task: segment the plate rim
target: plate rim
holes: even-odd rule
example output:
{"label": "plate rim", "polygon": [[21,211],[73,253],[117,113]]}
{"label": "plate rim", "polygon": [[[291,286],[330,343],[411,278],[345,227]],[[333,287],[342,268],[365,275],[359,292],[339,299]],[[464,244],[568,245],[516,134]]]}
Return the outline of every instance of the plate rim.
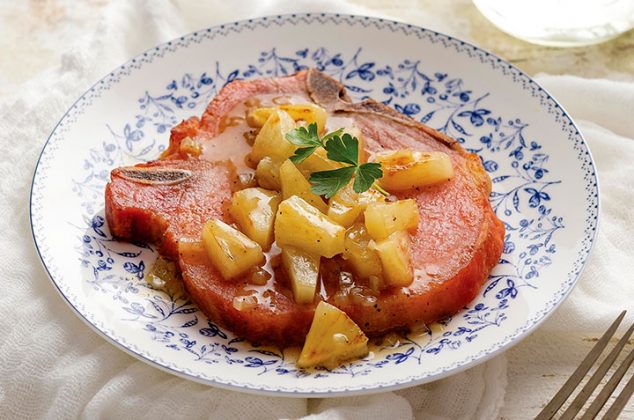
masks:
{"label": "plate rim", "polygon": [[[596,243],[601,210],[600,185],[597,168],[590,148],[583,134],[565,108],[543,87],[523,71],[511,63],[495,54],[470,42],[424,27],[395,20],[362,15],[339,13],[290,13],[270,15],[228,22],[196,30],[146,49],[104,75],[81,94],[65,112],[52,129],[43,145],[34,168],[29,196],[29,219],[33,243],[42,266],[53,286],[62,299],[81,320],[100,336],[116,347],[146,364],[182,378],[224,389],[258,395],[304,398],[309,397],[339,397],[393,391],[411,387],[438,380],[453,375],[480,364],[508,350],[520,342],[549,318],[571,293],[585,269]],[[545,94],[544,99],[552,102],[555,107],[561,109],[561,116],[568,119],[588,157],[588,162],[592,170],[591,179],[588,183],[594,183],[594,191],[589,191],[587,196],[596,199],[596,206],[592,216],[592,225],[586,221],[585,231],[591,227],[591,233],[581,238],[588,241],[588,247],[577,253],[576,258],[581,257],[580,266],[575,274],[572,269],[567,275],[571,277],[567,290],[554,297],[559,299],[554,302],[547,302],[538,318],[529,325],[529,321],[519,327],[512,333],[508,334],[490,348],[482,351],[482,355],[472,355],[466,358],[456,366],[434,374],[401,382],[397,380],[387,385],[383,384],[338,389],[334,391],[329,389],[293,390],[275,385],[266,389],[254,384],[244,383],[239,384],[230,379],[223,382],[221,378],[209,379],[188,371],[187,367],[180,370],[171,366],[159,357],[151,357],[133,345],[128,344],[124,338],[118,337],[119,341],[109,335],[106,327],[102,328],[89,320],[70,300],[69,296],[64,294],[46,263],[38,242],[35,227],[33,202],[35,185],[44,155],[54,134],[69,115],[95,88],[120,71],[136,67],[140,69],[138,63],[152,51],[161,50],[178,42],[188,40],[201,34],[218,32],[229,26],[241,26],[278,20],[281,24],[288,23],[291,19],[312,18],[317,17],[327,18],[339,23],[341,19],[348,19],[388,24],[397,29],[416,29],[451,42],[455,42],[491,57],[504,64],[522,79]],[[386,27],[376,27],[381,31]]]}

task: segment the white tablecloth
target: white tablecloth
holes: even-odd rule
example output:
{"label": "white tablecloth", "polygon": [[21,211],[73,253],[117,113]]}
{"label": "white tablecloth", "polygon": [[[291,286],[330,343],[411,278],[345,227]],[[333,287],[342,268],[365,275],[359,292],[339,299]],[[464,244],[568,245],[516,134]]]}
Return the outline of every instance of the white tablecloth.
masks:
{"label": "white tablecloth", "polygon": [[[55,123],[80,94],[108,71],[147,48],[207,25],[261,15],[300,11],[334,11],[373,14],[344,2],[240,1],[224,2],[114,1],[90,4],[60,0],[40,5],[35,14],[27,3],[0,2],[0,13],[9,18],[0,27],[0,123],[4,149],[0,157],[0,262],[3,284],[0,300],[0,418],[122,418],[178,417],[235,418],[298,418],[306,415],[318,419],[428,418],[527,418],[534,416],[570,373],[592,343],[621,309],[633,309],[634,273],[634,194],[630,185],[634,180],[634,126],[631,122],[634,105],[634,84],[541,75],[537,80],[557,96],[576,119],[587,138],[595,158],[602,187],[600,231],[589,265],[572,295],[537,332],[506,354],[465,372],[440,381],[402,391],[361,397],[314,400],[260,397],[216,389],[177,378],[142,363],[110,345],[84,325],[58,297],[42,269],[32,243],[29,220],[29,195],[31,178],[39,152]],[[433,12],[415,11],[418,23],[433,19]],[[626,415],[634,416],[631,404]]]}

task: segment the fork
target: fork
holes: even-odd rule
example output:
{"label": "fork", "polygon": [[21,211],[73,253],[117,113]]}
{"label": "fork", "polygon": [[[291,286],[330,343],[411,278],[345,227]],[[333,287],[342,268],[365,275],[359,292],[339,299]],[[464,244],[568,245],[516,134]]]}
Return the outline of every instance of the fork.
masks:
{"label": "fork", "polygon": [[[626,313],[625,309],[612,324],[586,356],[579,366],[558,392],[537,416],[536,420],[551,419],[567,400],[577,387],[606,347],[609,341],[614,334]],[[609,353],[573,401],[560,417],[561,420],[573,419],[583,407],[617,358],[634,330],[634,323]],[[617,369],[580,419],[592,419],[597,415],[610,397],[628,370],[634,359],[634,348]],[[634,392],[634,375],[633,375],[604,415],[603,419],[615,419],[623,409]]]}

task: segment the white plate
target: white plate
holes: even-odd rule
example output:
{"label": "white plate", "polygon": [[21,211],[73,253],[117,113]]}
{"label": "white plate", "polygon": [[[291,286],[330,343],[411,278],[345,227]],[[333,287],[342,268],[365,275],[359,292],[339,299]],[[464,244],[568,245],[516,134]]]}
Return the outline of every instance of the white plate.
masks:
{"label": "white plate", "polygon": [[[113,343],[146,362],[189,379],[230,389],[289,396],[332,396],[397,389],[441,378],[486,360],[520,340],[549,315],[573,288],[591,249],[596,231],[599,201],[597,179],[589,150],[574,123],[551,96],[522,72],[496,56],[454,38],[410,25],[360,16],[301,14],[264,18],[228,24],[196,32],[150,50],[113,71],[87,91],[65,114],[44,146],[34,177],[31,200],[31,220],[36,246],[56,289],[83,320]],[[114,242],[104,221],[103,189],[113,168],[155,158],[166,145],[170,128],[188,115],[201,115],[207,103],[224,84],[236,78],[288,75],[305,66],[317,67],[342,81],[355,99],[370,95],[461,140],[465,147],[479,154],[493,181],[492,205],[506,225],[505,252],[477,299],[431,335],[403,341],[395,348],[376,349],[371,358],[355,361],[333,371],[299,371],[287,351],[255,348],[212,323],[192,304],[149,288],[143,278],[156,256],[154,247]]]}

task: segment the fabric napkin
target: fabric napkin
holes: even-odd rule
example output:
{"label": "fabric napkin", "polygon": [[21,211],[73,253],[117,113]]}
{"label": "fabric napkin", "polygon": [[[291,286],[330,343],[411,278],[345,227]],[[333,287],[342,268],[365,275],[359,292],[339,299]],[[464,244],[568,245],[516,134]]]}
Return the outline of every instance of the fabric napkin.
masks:
{"label": "fabric napkin", "polygon": [[[508,388],[501,416],[509,418],[529,418],[540,410],[560,388],[602,334],[622,310],[629,310],[616,337],[620,337],[634,320],[634,197],[634,126],[632,122],[634,103],[634,82],[622,82],[584,79],[571,76],[540,75],[535,79],[553,95],[574,118],[589,145],[595,162],[600,184],[600,214],[598,234],[595,245],[584,272],[570,296],[552,316],[528,338],[506,353],[508,360],[509,382],[515,385]],[[634,418],[634,401],[631,401],[622,414],[622,418]],[[634,347],[631,339],[618,360],[622,360]]]}
{"label": "fabric napkin", "polygon": [[[541,78],[581,120],[581,126],[590,142],[601,174],[603,212],[599,239],[588,269],[569,301],[536,333],[510,352],[512,374],[507,389],[507,363],[504,355],[447,379],[401,391],[356,397],[327,399],[296,399],[263,397],[222,390],[181,379],[151,367],[112,346],[82,323],[62,301],[47,278],[32,243],[29,220],[29,197],[31,178],[41,148],[58,119],[89,86],[113,68],[149,47],[197,29],[227,21],[280,13],[307,11],[377,14],[346,2],[326,1],[210,1],[206,2],[119,0],[96,3],[89,6],[61,0],[31,15],[23,2],[10,7],[15,17],[2,27],[3,51],[0,63],[0,129],[5,147],[0,159],[0,261],[3,283],[0,305],[0,418],[137,418],[168,417],[261,419],[266,418],[357,419],[393,418],[397,419],[496,418],[501,411],[506,418],[527,418],[535,414],[571,370],[574,358],[586,342],[580,339],[602,331],[618,308],[630,306],[634,291],[627,275],[633,271],[631,256],[634,250],[631,207],[634,197],[627,184],[633,179],[634,132],[627,125],[634,99],[633,84],[551,77]],[[53,33],[48,31],[51,19],[64,19]],[[414,14],[418,23],[426,23],[427,14]],[[562,378],[540,377],[555,371]],[[526,384],[535,392],[526,393]],[[5,2],[0,11],[9,10]]]}

